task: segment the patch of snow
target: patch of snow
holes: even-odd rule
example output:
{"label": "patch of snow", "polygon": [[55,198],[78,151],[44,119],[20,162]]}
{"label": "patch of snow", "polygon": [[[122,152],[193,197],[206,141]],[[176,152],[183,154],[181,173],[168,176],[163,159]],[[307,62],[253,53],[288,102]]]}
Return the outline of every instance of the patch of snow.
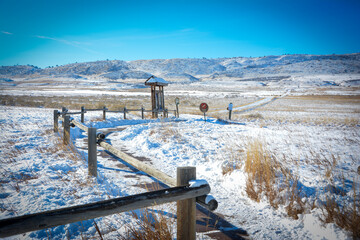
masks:
{"label": "patch of snow", "polygon": [[189,183],[189,187],[192,188],[196,188],[201,186],[208,185],[208,182],[204,179],[198,179],[194,180],[190,180]]}

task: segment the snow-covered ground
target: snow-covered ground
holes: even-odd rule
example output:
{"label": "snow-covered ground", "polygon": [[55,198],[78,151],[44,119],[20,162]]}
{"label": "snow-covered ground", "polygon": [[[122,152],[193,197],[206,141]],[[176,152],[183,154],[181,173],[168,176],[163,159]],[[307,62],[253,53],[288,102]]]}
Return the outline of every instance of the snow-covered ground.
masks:
{"label": "snow-covered ground", "polygon": [[[323,225],[319,218],[323,215],[319,207],[310,208],[298,216],[297,220],[286,215],[286,205],[280,205],[277,210],[270,206],[268,199],[264,195],[258,203],[250,199],[246,193],[247,174],[244,170],[244,163],[249,145],[254,142],[260,143],[268,153],[274,156],[297,177],[302,196],[319,205],[327,198],[329,185],[342,189],[342,194],[334,194],[336,201],[343,205],[351,204],[354,199],[353,184],[358,195],[360,183],[357,168],[360,164],[360,154],[359,103],[343,103],[329,107],[323,103],[324,111],[316,114],[324,117],[322,122],[313,122],[314,112],[312,108],[319,110],[319,106],[304,106],[293,99],[286,97],[269,103],[256,111],[264,117],[253,118],[240,115],[234,118],[243,125],[227,124],[211,117],[205,122],[200,115],[181,114],[181,121],[142,120],[130,113],[129,120],[121,120],[122,115],[108,113],[106,121],[97,121],[99,113],[86,113],[85,125],[98,128],[100,132],[108,132],[107,138],[113,146],[128,152],[135,156],[150,159],[148,163],[174,177],[178,166],[197,166],[197,178],[207,180],[211,187],[211,194],[219,201],[219,206],[215,213],[219,213],[229,222],[239,228],[246,230],[252,239],[351,239],[351,234],[332,223]],[[148,191],[139,185],[154,182],[148,176],[124,164],[121,160],[110,157],[98,146],[98,179],[87,177],[87,162],[86,135],[77,128],[72,128],[71,135],[74,148],[62,147],[60,137],[52,131],[53,109],[29,108],[0,106],[0,126],[2,138],[0,140],[0,219],[117,197]],[[16,239],[63,239],[68,238],[77,239],[98,237],[93,219],[54,228],[12,237]],[[126,233],[128,224],[134,224],[132,212],[95,219],[105,240],[117,238]],[[174,203],[155,207],[157,213],[175,213]],[[329,174],[325,166],[316,163],[336,159]],[[224,167],[236,165],[234,170],[224,174]],[[205,233],[197,233],[200,239],[211,238]],[[174,220],[172,229],[177,229]]]}

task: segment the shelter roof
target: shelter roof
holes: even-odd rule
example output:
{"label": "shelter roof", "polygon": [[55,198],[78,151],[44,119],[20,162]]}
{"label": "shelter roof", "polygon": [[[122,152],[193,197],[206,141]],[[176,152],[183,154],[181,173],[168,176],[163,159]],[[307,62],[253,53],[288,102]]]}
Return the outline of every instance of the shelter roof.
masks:
{"label": "shelter roof", "polygon": [[167,86],[169,83],[165,80],[164,79],[152,76],[145,81],[145,85],[154,86]]}

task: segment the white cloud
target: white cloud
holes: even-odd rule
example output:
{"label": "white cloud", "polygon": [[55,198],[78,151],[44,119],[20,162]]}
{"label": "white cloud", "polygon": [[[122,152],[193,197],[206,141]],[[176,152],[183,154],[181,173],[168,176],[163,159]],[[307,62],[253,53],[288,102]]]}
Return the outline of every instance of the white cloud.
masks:
{"label": "white cloud", "polygon": [[88,45],[86,42],[85,44],[77,41],[71,41],[63,39],[56,38],[45,36],[41,36],[37,35],[39,36],[35,36],[36,38],[52,40],[57,42],[72,46],[83,50],[89,52],[93,54],[102,55],[102,54],[98,52],[85,47],[82,45]]}
{"label": "white cloud", "polygon": [[13,35],[13,33],[5,31],[1,31],[1,33],[8,35]]}

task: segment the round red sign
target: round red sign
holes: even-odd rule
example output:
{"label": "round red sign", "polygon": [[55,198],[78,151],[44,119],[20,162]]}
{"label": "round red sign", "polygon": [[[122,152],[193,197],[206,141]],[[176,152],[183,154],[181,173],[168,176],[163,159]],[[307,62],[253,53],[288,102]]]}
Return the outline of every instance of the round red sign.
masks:
{"label": "round red sign", "polygon": [[200,111],[204,112],[203,113],[207,112],[209,108],[207,104],[205,103],[201,103],[200,106]]}

